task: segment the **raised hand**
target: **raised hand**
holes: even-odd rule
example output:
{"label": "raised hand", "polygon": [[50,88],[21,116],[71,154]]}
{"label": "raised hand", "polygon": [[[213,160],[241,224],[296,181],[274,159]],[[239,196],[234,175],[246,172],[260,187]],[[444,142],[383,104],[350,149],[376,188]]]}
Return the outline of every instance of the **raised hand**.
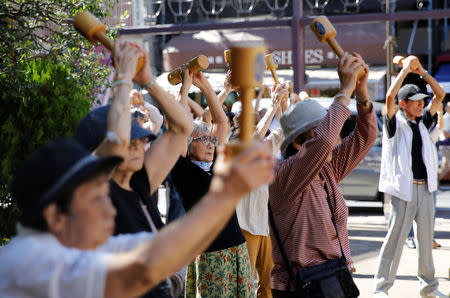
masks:
{"label": "raised hand", "polygon": [[181,88],[180,93],[188,93],[191,86],[192,86],[193,80],[193,73],[187,68],[186,67],[183,71],[182,83],[182,87]]}
{"label": "raised hand", "polygon": [[193,74],[193,84],[199,88],[202,92],[204,92],[209,88],[213,89],[209,82],[206,78],[201,71],[199,71]]}
{"label": "raised hand", "polygon": [[131,105],[144,105],[144,100],[142,95],[138,90],[134,89],[130,92],[130,99]]}
{"label": "raised hand", "polygon": [[147,52],[140,47],[139,45],[135,44],[133,45],[138,48],[140,53],[144,58],[143,66],[140,72],[135,75],[133,80],[141,86],[144,86],[149,83],[154,79],[152,72],[151,73],[150,63]]}
{"label": "raised hand", "polygon": [[127,42],[116,42],[114,48],[114,65],[116,72],[116,80],[127,80],[131,81],[135,77],[136,71],[137,60],[143,55],[141,51],[134,44]]}
{"label": "raised hand", "polygon": [[361,64],[364,69],[365,69],[365,73],[363,77],[356,83],[355,91],[357,100],[361,101],[365,101],[369,99],[369,95],[367,87],[368,78],[369,72],[369,68],[368,66],[363,59],[358,53],[354,52],[353,54]]}
{"label": "raised hand", "polygon": [[352,94],[355,89],[357,81],[357,75],[360,70],[363,66],[360,60],[356,57],[347,53],[346,53],[340,58],[337,70],[341,85],[340,92],[350,98]]}

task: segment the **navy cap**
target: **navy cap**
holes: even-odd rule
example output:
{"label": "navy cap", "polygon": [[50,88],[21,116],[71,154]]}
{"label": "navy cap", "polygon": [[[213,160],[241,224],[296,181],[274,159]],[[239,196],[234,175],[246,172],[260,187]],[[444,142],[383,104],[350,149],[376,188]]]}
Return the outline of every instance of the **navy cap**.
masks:
{"label": "navy cap", "polygon": [[[76,139],[84,146],[91,151],[98,147],[105,137],[107,132],[107,118],[110,106],[111,105],[107,105],[93,110],[85,117],[82,119],[77,127],[75,134]],[[132,121],[131,130],[131,134],[130,139],[133,140],[141,138],[147,137],[151,140],[155,139],[156,135],[149,131],[139,126],[138,122]]]}
{"label": "navy cap", "polygon": [[422,100],[429,97],[429,95],[422,93],[421,89],[416,85],[412,84],[407,84],[403,86],[402,86],[399,91],[397,95],[398,101],[407,99],[415,101]]}
{"label": "navy cap", "polygon": [[11,189],[12,195],[18,202],[23,214],[22,217],[30,218],[39,216],[44,207],[54,201],[63,193],[67,190],[73,189],[89,179],[100,173],[108,173],[124,159],[118,156],[112,156],[100,158],[92,154],[74,139],[66,138],[60,138],[46,144],[33,154],[23,165],[17,172],[13,181]]}

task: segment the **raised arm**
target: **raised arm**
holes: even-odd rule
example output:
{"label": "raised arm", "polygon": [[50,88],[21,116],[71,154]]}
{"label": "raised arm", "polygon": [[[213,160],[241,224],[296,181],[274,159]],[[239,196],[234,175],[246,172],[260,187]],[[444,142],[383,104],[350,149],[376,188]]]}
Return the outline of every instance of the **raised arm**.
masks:
{"label": "raised arm", "polygon": [[[224,88],[217,96],[220,103],[221,104],[223,104],[229,94],[232,90],[231,79],[231,70],[228,70],[226,74],[225,80],[224,83]],[[209,125],[210,125],[212,120],[211,115],[211,113],[209,107],[206,107],[203,114],[202,118],[204,118],[202,120]]]}
{"label": "raised arm", "polygon": [[442,86],[436,81],[434,77],[433,77],[424,70],[420,63],[419,62],[419,67],[416,73],[422,76],[422,77],[428,85],[429,84],[433,92],[433,97],[429,105],[431,115],[434,116],[441,108],[442,102],[446,94]]}
{"label": "raised arm", "polygon": [[188,70],[190,69],[186,69],[183,73],[183,75],[182,86],[181,86],[177,101],[181,104],[188,114],[192,114],[192,112],[189,103],[190,99],[188,95],[189,93],[190,88],[192,85],[192,73]]}
{"label": "raised arm", "polygon": [[356,96],[358,113],[357,122],[354,132],[349,136],[343,140],[341,144],[334,149],[331,165],[334,171],[337,182],[338,182],[345,178],[359,163],[369,151],[376,139],[378,133],[378,129],[376,117],[372,104],[369,99],[369,95],[367,87],[367,82],[369,73],[369,69],[360,55],[353,53],[361,63],[365,69],[365,74],[356,84],[355,92]]}
{"label": "raised arm", "polygon": [[178,270],[207,248],[208,246],[223,228],[233,213],[237,202],[240,198],[260,185],[270,183],[273,178],[273,170],[274,162],[271,156],[270,148],[265,144],[260,143],[255,145],[237,156],[230,162],[225,162],[224,154],[219,152],[214,170],[215,174],[208,193],[193,208],[186,216],[166,226],[152,239],[141,245],[131,252],[113,257],[109,264],[104,297],[137,297],[156,285],[166,277]]}
{"label": "raised arm", "polygon": [[395,102],[395,98],[403,83],[407,75],[411,72],[411,68],[410,65],[411,61],[410,59],[406,59],[405,58],[403,67],[395,78],[386,94],[386,109],[387,115],[389,119],[392,119],[398,109],[396,104]]}
{"label": "raised arm", "polygon": [[287,96],[288,91],[286,89],[282,89],[282,85],[274,85],[274,89],[272,93],[272,100],[271,104],[268,108],[264,116],[258,123],[255,130],[254,136],[257,138],[262,139],[264,138],[269,127],[274,117],[276,112],[280,109],[280,103],[283,96]]}
{"label": "raised arm", "polygon": [[116,75],[113,83],[116,84],[113,88],[113,98],[110,107],[107,119],[107,132],[108,136],[93,152],[98,156],[119,155],[123,157],[128,156],[128,146],[130,142],[131,121],[130,108],[130,101],[129,96],[132,89],[132,81],[135,76],[137,60],[142,54],[135,45],[125,42],[119,42],[115,44],[115,56],[114,63]]}
{"label": "raised arm", "polygon": [[197,102],[191,99],[189,99],[188,104],[191,110],[194,115],[195,118],[202,117],[205,111],[204,110]]}
{"label": "raised arm", "polygon": [[338,70],[341,86],[339,93],[335,98],[326,115],[314,130],[314,136],[301,145],[297,153],[283,163],[277,175],[282,178],[277,181],[282,184],[284,189],[300,191],[304,189],[320,171],[324,165],[329,155],[337,144],[340,132],[344,123],[350,115],[350,110],[346,107],[349,103],[349,98],[355,89],[357,73],[363,67],[356,57],[351,56],[346,53],[339,61]]}
{"label": "raised arm", "polygon": [[200,71],[193,75],[193,81],[194,85],[198,87],[202,92],[205,96],[214,126],[213,127],[212,135],[219,137],[219,144],[224,144],[230,128],[229,127],[228,119],[225,113],[222,108],[222,104],[219,100],[212,87],[208,81]]}
{"label": "raised arm", "polygon": [[175,164],[179,157],[187,149],[187,141],[193,129],[193,123],[191,118],[180,103],[179,103],[156,83],[150,69],[148,57],[146,53],[142,51],[144,55],[144,66],[140,73],[135,78],[136,82],[145,87],[154,100],[156,100],[167,120],[169,128],[159,139],[152,144],[149,150],[145,153],[144,164],[149,178],[151,193],[155,191],[167,176],[169,172]]}

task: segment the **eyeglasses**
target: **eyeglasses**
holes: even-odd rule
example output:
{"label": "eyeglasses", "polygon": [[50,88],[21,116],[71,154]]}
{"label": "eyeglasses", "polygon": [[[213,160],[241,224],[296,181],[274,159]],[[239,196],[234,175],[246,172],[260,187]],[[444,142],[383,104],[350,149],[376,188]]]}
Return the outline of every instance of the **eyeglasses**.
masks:
{"label": "eyeglasses", "polygon": [[194,141],[200,140],[201,141],[203,145],[207,146],[210,143],[217,147],[219,143],[219,138],[217,137],[215,137],[203,135],[204,136],[196,137],[198,138],[193,138],[193,142]]}

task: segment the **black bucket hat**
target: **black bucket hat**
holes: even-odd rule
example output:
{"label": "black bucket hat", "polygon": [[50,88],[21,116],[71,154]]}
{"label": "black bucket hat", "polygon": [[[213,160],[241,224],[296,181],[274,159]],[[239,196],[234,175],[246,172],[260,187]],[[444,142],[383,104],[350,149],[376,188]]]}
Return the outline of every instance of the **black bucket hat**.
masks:
{"label": "black bucket hat", "polygon": [[[91,152],[100,145],[104,138],[107,132],[107,118],[110,106],[111,105],[107,105],[93,110],[86,116],[82,119],[77,127],[75,134],[76,139]],[[139,126],[138,122],[132,121],[131,130],[131,134],[130,139],[133,140],[147,137],[149,141],[150,141],[156,138],[156,135],[149,131]]]}
{"label": "black bucket hat", "polygon": [[75,188],[89,179],[100,173],[108,173],[112,171],[114,167],[124,160],[118,156],[112,156],[100,158],[92,154],[74,139],[66,138],[60,138],[48,143],[42,147],[30,157],[18,171],[12,184],[11,191],[13,196],[18,202],[22,210],[24,216],[37,217],[45,207],[54,201],[67,190]]}

